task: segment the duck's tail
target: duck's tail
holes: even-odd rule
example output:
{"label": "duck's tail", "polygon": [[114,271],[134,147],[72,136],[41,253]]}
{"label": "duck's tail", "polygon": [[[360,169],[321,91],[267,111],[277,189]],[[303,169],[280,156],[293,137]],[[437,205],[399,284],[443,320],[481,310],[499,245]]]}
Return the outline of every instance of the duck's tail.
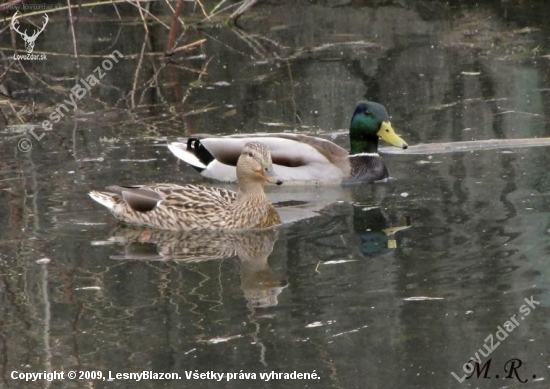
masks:
{"label": "duck's tail", "polygon": [[202,144],[199,138],[190,138],[185,142],[173,142],[168,145],[169,150],[177,157],[193,167],[198,171],[201,172],[206,169],[208,165],[215,159],[212,155]]}
{"label": "duck's tail", "polygon": [[104,206],[110,210],[114,209],[115,205],[116,207],[116,202],[113,197],[113,194],[104,192],[92,191],[87,194],[93,199],[93,200]]}
{"label": "duck's tail", "polygon": [[93,200],[104,206],[111,211],[115,215],[119,213],[122,209],[123,205],[120,200],[120,195],[114,193],[94,191],[87,193]]}

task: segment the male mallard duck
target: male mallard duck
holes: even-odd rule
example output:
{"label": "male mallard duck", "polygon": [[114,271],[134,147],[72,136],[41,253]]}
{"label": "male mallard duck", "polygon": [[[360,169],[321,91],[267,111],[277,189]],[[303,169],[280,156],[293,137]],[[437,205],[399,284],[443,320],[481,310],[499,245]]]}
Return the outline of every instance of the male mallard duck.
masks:
{"label": "male mallard duck", "polygon": [[285,182],[304,183],[359,183],[380,181],[389,177],[388,170],[378,154],[378,137],[397,147],[406,149],[408,144],[394,132],[386,109],[380,104],[372,102],[359,102],[354,112],[349,129],[351,148],[351,153],[331,142],[321,138],[299,134],[280,133],[270,134],[240,135],[217,137],[201,135],[190,138],[185,143],[173,142],[168,147],[175,155],[197,169],[205,177],[223,181],[236,181],[236,176],[234,168],[243,145],[250,141],[261,141],[269,147],[277,173]]}
{"label": "male mallard duck", "polygon": [[92,191],[88,194],[94,200],[108,208],[117,219],[130,224],[148,226],[168,230],[181,230],[188,231],[201,229],[220,230],[233,230],[265,228],[280,224],[281,220],[277,212],[266,197],[263,187],[265,181],[279,185],[283,182],[274,172],[271,158],[268,148],[260,142],[248,142],[243,148],[237,163],[238,192],[217,188],[211,188],[195,185],[178,185],[164,184],[124,187],[118,186],[107,187],[107,192]]}

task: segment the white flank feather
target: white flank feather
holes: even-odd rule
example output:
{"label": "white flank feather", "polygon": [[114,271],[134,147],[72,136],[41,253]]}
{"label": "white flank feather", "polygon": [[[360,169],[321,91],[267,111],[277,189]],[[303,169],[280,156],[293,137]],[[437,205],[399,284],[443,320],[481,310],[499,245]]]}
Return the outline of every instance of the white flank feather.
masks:
{"label": "white flank feather", "polygon": [[169,150],[178,158],[182,160],[190,165],[197,167],[197,168],[206,169],[207,166],[202,163],[193,153],[186,150],[187,146],[185,143],[177,142],[173,142],[168,145]]}
{"label": "white flank feather", "polygon": [[204,171],[201,172],[201,175],[207,178],[211,178],[217,180],[225,182],[237,182],[236,167],[224,164],[216,160],[213,160]]}

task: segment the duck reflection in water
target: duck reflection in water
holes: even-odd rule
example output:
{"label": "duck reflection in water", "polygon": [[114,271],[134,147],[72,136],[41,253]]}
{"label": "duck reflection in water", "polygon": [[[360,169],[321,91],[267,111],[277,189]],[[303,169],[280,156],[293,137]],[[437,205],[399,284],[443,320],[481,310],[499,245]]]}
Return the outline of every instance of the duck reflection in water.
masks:
{"label": "duck reflection in water", "polygon": [[291,229],[287,231],[286,238],[292,242],[288,245],[299,247],[297,255],[305,260],[309,257],[317,260],[319,265],[328,263],[332,264],[350,260],[357,260],[361,258],[372,258],[390,253],[398,247],[399,243],[398,238],[401,231],[412,227],[411,217],[404,217],[396,223],[394,216],[390,217],[385,215],[380,206],[351,204],[346,202],[329,205],[322,210],[319,217],[296,222]]}
{"label": "duck reflection in water", "polygon": [[391,226],[379,207],[360,209],[354,206],[353,219],[353,228],[360,241],[359,246],[361,253],[366,256],[375,256],[390,250],[397,248],[397,241],[395,235],[398,232],[412,227],[411,217],[405,217],[395,226]]}
{"label": "duck reflection in water", "polygon": [[[215,259],[236,258],[240,267],[241,287],[250,308],[263,308],[278,305],[278,296],[287,285],[286,280],[279,279],[268,263],[268,258],[272,251],[278,236],[278,230],[268,229],[252,231],[227,232],[217,231],[200,231],[190,232],[161,230],[145,228],[123,227],[118,227],[114,232],[108,243],[116,243],[125,245],[124,255],[111,256],[111,259],[128,260],[174,261],[178,262],[195,263]],[[95,244],[105,244],[105,242],[95,242]]]}

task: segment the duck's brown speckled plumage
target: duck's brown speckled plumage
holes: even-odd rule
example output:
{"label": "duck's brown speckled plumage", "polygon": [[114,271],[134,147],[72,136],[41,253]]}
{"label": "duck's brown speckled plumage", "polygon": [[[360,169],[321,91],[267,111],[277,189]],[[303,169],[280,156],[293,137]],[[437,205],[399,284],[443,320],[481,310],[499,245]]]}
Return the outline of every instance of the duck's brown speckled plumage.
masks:
{"label": "duck's brown speckled plumage", "polygon": [[267,228],[281,223],[280,217],[265,195],[263,184],[266,180],[277,184],[281,183],[272,170],[271,156],[266,146],[258,142],[250,142],[243,150],[237,166],[239,178],[239,191],[235,192],[220,188],[211,188],[198,185],[180,185],[162,184],[126,187],[115,186],[107,188],[107,192],[94,191],[89,194],[93,199],[107,207],[118,220],[135,225],[148,226],[168,230],[177,230],[188,231],[204,229],[215,230],[233,230]]}

